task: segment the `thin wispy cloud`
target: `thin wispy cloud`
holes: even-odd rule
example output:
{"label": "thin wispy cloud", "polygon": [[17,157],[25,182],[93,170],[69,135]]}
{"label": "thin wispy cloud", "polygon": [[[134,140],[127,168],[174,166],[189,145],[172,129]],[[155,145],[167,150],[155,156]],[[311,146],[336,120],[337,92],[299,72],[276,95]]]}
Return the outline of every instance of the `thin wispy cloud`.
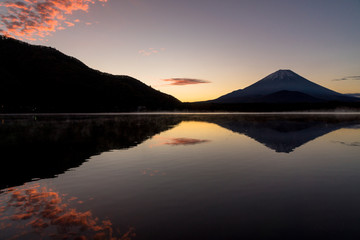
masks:
{"label": "thin wispy cloud", "polygon": [[170,82],[170,83],[166,85],[173,85],[177,86],[190,85],[198,84],[211,83],[210,81],[206,80],[199,79],[187,78],[171,78],[169,79],[164,79],[161,81]]}
{"label": "thin wispy cloud", "polygon": [[349,95],[355,97],[359,97],[360,99],[360,93],[348,93],[345,95]]}
{"label": "thin wispy cloud", "polygon": [[69,27],[71,27],[75,25],[74,23],[65,21],[64,23]]}
{"label": "thin wispy cloud", "polygon": [[334,143],[338,143],[346,146],[355,147],[360,147],[360,142],[352,142],[348,143],[340,141],[333,141]]}
{"label": "thin wispy cloud", "polygon": [[159,170],[148,168],[147,168],[142,171],[142,175],[151,176],[149,177],[160,176],[165,176],[166,174],[166,173]]}
{"label": "thin wispy cloud", "polygon": [[360,76],[349,76],[345,77],[332,80],[334,81],[340,81],[355,80],[360,80]]}
{"label": "thin wispy cloud", "polygon": [[87,12],[91,4],[99,2],[104,4],[108,0],[30,0],[12,1],[8,1],[0,2],[0,34],[14,38],[32,40],[38,40],[45,37],[58,30],[62,30],[68,27],[72,27],[76,23],[81,21],[77,19],[73,22],[69,21],[69,16],[73,14],[76,11],[83,11]]}
{"label": "thin wispy cloud", "polygon": [[138,51],[139,54],[143,56],[149,56],[160,53],[161,52],[165,51],[165,48],[156,49],[154,48],[150,48],[146,49],[142,49]]}

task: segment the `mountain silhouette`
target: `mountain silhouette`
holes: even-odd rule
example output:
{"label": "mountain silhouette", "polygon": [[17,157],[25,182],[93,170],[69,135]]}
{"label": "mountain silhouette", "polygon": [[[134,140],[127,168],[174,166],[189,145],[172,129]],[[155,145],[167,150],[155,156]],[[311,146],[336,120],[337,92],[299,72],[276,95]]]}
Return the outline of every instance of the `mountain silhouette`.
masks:
{"label": "mountain silhouette", "polygon": [[218,103],[255,103],[259,102],[268,103],[297,103],[320,102],[338,101],[339,102],[357,102],[359,99],[330,90],[304,78],[290,70],[278,70],[257,82],[243,89],[232,92],[209,102]]}
{"label": "mountain silhouette", "polygon": [[160,92],[129,76],[117,76],[101,72],[90,68],[80,61],[72,57],[66,55],[51,47],[37,46],[0,35],[0,85],[0,112],[88,112],[135,111],[139,109],[150,110],[172,110],[182,103],[172,96]]}

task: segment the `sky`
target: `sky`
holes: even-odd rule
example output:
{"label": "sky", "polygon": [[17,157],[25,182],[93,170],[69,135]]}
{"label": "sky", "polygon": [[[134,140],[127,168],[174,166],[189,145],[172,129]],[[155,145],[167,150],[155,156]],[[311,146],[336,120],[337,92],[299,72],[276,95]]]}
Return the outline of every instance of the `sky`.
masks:
{"label": "sky", "polygon": [[199,101],[213,99],[235,90],[244,88],[280,69],[290,69],[311,81],[341,93],[360,93],[360,0],[224,0],[218,1],[208,0],[19,0],[0,0],[0,34],[7,35],[34,44],[51,46],[66,54],[79,59],[91,68],[117,75],[129,75],[160,91],[170,94],[182,101]]}

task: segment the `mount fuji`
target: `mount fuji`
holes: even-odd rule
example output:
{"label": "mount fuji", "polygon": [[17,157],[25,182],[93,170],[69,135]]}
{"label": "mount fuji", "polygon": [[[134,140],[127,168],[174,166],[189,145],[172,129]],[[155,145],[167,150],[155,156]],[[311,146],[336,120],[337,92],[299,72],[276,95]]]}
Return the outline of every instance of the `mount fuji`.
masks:
{"label": "mount fuji", "polygon": [[278,70],[255,83],[243,89],[237,90],[222,96],[214,100],[208,101],[215,103],[262,103],[301,103],[324,102],[359,102],[358,98],[353,97],[333,91],[308,80],[301,76],[290,70]]}

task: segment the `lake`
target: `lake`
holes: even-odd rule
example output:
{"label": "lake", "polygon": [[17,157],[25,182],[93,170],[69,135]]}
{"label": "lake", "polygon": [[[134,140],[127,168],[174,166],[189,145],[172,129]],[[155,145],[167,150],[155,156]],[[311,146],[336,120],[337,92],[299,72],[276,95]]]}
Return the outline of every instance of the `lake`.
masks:
{"label": "lake", "polygon": [[185,114],[23,115],[0,115],[0,146],[2,166],[0,189],[0,239],[194,239],[360,239],[360,114]]}

